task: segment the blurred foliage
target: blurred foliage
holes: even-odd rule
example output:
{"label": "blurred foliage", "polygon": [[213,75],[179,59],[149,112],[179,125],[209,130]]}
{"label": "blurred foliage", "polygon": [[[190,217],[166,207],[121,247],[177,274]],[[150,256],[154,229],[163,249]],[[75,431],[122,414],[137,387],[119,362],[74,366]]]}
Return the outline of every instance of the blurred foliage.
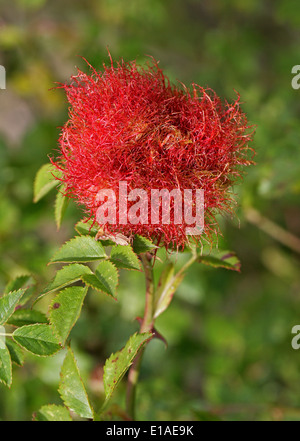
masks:
{"label": "blurred foliage", "polygon": [[[32,185],[36,170],[56,151],[59,128],[67,118],[67,107],[62,90],[48,90],[76,73],[76,66],[88,70],[82,56],[97,68],[109,62],[107,48],[115,59],[136,60],[142,63],[151,55],[160,60],[160,65],[174,82],[178,79],[188,85],[193,82],[215,89],[219,95],[230,101],[239,92],[250,120],[257,127],[254,146],[257,151],[257,166],[250,168],[242,186],[236,189],[239,207],[235,218],[222,220],[220,242],[225,248],[235,250],[242,262],[241,274],[196,264],[190,269],[171,306],[157,321],[157,329],[169,341],[167,351],[161,341],[152,341],[146,351],[138,394],[138,418],[149,420],[219,419],[250,420],[300,420],[300,354],[291,348],[291,328],[300,321],[300,294],[299,255],[246,220],[247,208],[253,207],[292,234],[300,237],[300,124],[300,92],[291,87],[291,67],[299,63],[300,26],[300,3],[293,0],[209,0],[126,0],[65,0],[0,0],[0,64],[6,67],[8,89],[0,91],[0,289],[16,275],[35,273],[40,292],[52,277],[54,269],[45,265],[64,240],[72,237],[74,224],[81,216],[80,210],[70,203],[62,229],[57,232],[53,216],[54,195],[34,205],[32,201]],[[144,281],[141,273],[125,272],[120,279],[118,303],[90,291],[81,316],[71,335],[73,348],[83,375],[98,406],[103,395],[101,377],[104,360],[123,345],[139,325],[132,319],[142,314]],[[60,353],[47,360],[28,355],[24,368],[14,367],[14,380],[11,391],[0,385],[0,420],[26,420],[45,403],[61,403],[57,391],[60,368],[64,354]],[[40,303],[40,309],[47,311],[49,298]],[[116,403],[124,396],[121,391],[115,398]],[[178,256],[177,265],[181,266],[184,256]],[[162,268],[158,262],[156,276]]]}

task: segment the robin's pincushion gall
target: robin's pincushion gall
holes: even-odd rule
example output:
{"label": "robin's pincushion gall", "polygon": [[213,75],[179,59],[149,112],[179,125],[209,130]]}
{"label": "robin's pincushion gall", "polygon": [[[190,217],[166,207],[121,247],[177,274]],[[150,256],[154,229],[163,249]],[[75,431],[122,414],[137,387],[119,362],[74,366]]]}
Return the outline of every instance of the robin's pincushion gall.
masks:
{"label": "robin's pincushion gall", "polygon": [[[248,125],[246,115],[240,110],[239,97],[231,104],[222,102],[215,92],[193,84],[190,90],[181,84],[173,86],[154,60],[144,67],[122,61],[116,65],[104,66],[102,71],[97,71],[90,66],[91,74],[80,71],[71,78],[70,84],[60,85],[65,91],[70,105],[69,118],[62,130],[59,142],[61,154],[53,163],[61,169],[66,194],[85,207],[87,216],[96,220],[96,213],[101,203],[97,195],[100,189],[113,189],[118,196],[119,182],[126,182],[129,190],[142,188],[148,192],[152,189],[181,189],[204,189],[204,236],[216,230],[215,213],[231,211],[233,204],[231,186],[241,175],[243,167],[252,163],[250,156],[252,151],[248,146],[253,133]],[[107,232],[129,236],[137,234],[153,239],[157,244],[183,246],[187,240],[185,223],[175,223],[171,216],[169,223],[151,223],[125,224],[119,222],[117,197],[116,220],[115,224],[98,225]]]}

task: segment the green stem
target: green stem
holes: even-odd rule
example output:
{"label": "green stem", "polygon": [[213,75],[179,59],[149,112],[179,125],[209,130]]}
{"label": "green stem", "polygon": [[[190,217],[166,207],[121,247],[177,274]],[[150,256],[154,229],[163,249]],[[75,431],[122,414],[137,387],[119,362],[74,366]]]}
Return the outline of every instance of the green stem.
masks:
{"label": "green stem", "polygon": [[[148,253],[140,255],[141,261],[143,265],[145,275],[146,285],[146,295],[144,316],[141,324],[140,331],[141,333],[148,332],[153,330],[154,320],[153,316],[154,314],[154,286],[152,262],[152,255]],[[126,409],[128,414],[133,421],[135,418],[135,411],[136,391],[142,359],[144,351],[143,347],[139,352],[134,361],[129,371],[128,377],[128,381],[126,401]]]}
{"label": "green stem", "polygon": [[[154,286],[152,262],[152,255],[149,253],[140,255],[144,270],[146,282],[146,295],[144,315],[141,325],[140,330],[141,333],[153,331],[155,318],[154,317],[155,310],[154,309]],[[128,416],[133,420],[135,419],[135,411],[136,391],[140,370],[143,355],[145,348],[142,348],[137,355],[129,371],[128,377],[126,401],[126,408]],[[181,276],[191,265],[197,258],[197,254],[193,254],[191,258],[179,271],[174,278],[176,279]]]}

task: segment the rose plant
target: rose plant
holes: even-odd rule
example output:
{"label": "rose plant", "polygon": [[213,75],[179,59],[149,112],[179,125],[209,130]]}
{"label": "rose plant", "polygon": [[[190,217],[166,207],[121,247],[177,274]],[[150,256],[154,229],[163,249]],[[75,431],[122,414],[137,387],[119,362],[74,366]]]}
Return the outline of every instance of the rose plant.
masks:
{"label": "rose plant", "polygon": [[[152,338],[163,338],[155,328],[155,321],[169,306],[174,294],[190,266],[195,262],[236,271],[240,271],[240,263],[235,253],[216,249],[215,239],[219,233],[216,214],[232,213],[235,203],[232,186],[240,181],[244,167],[252,163],[253,151],[248,145],[254,133],[240,107],[239,95],[233,103],[222,102],[215,92],[193,84],[190,89],[181,84],[172,85],[154,59],[144,67],[122,61],[116,64],[112,63],[98,72],[91,65],[89,74],[80,71],[66,84],[57,85],[65,91],[69,105],[69,118],[61,130],[58,153],[38,171],[34,186],[34,199],[36,203],[53,189],[57,189],[55,208],[56,224],[60,226],[68,201],[72,199],[83,208],[83,219],[75,225],[76,236],[62,245],[49,262],[61,265],[52,281],[39,293],[35,292],[32,276],[22,276],[10,282],[0,300],[0,324],[2,328],[0,344],[0,380],[9,387],[12,381],[12,362],[22,366],[25,350],[39,356],[50,356],[67,347],[66,355],[62,366],[59,390],[63,405],[44,405],[33,417],[38,420],[106,419],[112,395],[125,375],[127,383],[126,407],[123,414],[124,419],[135,419],[135,396],[143,353]],[[82,382],[74,354],[69,344],[69,335],[79,316],[89,288],[116,300],[119,274],[122,270],[135,270],[144,272],[146,286],[144,315],[139,321],[140,331],[129,337],[126,345],[107,359],[104,368],[103,381],[105,396],[104,401],[93,407]],[[159,248],[166,248],[166,258],[159,280],[154,280],[153,271]],[[39,300],[50,293],[55,294],[49,306],[49,315],[41,313],[35,306]],[[183,252],[190,257],[176,273],[171,255]],[[211,244],[209,253],[202,252],[204,243]]]}

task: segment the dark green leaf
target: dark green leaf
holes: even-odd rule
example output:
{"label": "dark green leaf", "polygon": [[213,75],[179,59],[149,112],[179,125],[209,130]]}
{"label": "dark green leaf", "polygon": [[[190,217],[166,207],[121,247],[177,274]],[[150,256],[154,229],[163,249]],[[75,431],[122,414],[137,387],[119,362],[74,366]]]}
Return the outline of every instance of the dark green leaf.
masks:
{"label": "dark green leaf", "polygon": [[118,271],[112,263],[108,261],[102,261],[97,267],[95,271],[95,275],[85,275],[81,278],[86,284],[97,290],[102,291],[111,296],[114,297],[116,296],[116,290],[118,282]]}
{"label": "dark green leaf", "polygon": [[19,366],[22,366],[24,362],[24,355],[22,350],[14,341],[7,339],[6,341],[6,345],[9,351],[11,358],[12,362],[13,362]]}
{"label": "dark green leaf", "polygon": [[48,321],[46,315],[40,311],[28,309],[17,309],[9,319],[7,322],[8,324],[19,327],[32,324],[41,323],[47,323]]}
{"label": "dark green leaf", "polygon": [[140,270],[141,267],[140,262],[137,256],[133,251],[130,245],[124,246],[120,245],[116,245],[112,247],[110,259],[115,265],[116,267],[121,268]]}
{"label": "dark green leaf", "polygon": [[151,251],[156,248],[158,248],[157,246],[153,244],[150,240],[139,235],[136,235],[133,240],[133,251],[137,254],[144,253],[150,251]]}

